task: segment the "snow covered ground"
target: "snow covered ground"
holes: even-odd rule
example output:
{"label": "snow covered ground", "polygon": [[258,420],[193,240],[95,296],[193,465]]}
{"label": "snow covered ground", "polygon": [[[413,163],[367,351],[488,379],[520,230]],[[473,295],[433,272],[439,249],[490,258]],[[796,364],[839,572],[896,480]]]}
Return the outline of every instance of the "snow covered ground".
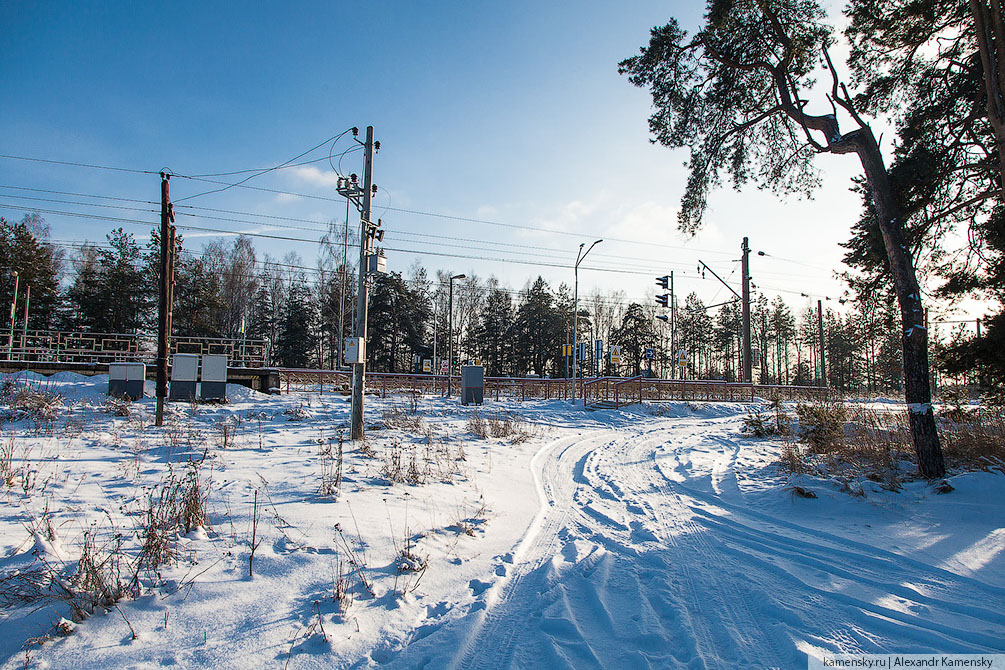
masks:
{"label": "snow covered ground", "polygon": [[[165,428],[153,428],[153,399],[132,403],[129,417],[103,411],[107,378],[61,375],[48,380],[21,374],[18,379],[61,394],[63,404],[52,425],[11,413],[0,425],[0,468],[5,448],[10,454],[0,528],[0,667],[108,667],[671,668],[806,668],[807,656],[826,652],[1005,653],[1005,476],[983,472],[954,476],[952,493],[938,496],[925,482],[911,482],[896,494],[865,480],[863,498],[843,493],[837,483],[805,477],[794,483],[774,466],[781,443],[739,435],[745,405],[672,403],[591,413],[559,401],[491,402],[478,409],[439,398],[367,398],[368,438],[364,447],[345,441],[342,481],[331,491],[340,430],[350,407],[342,396],[308,394],[267,397],[230,385],[228,405],[171,404]],[[86,533],[100,550],[120,540],[125,563],[139,551],[151,498],[195,468],[208,496],[209,526],[177,536],[173,562],[140,573],[141,594],[95,613],[64,635],[56,625],[71,612],[61,601],[16,599],[9,578],[46,565],[65,576],[74,573]],[[792,483],[813,489],[818,499],[794,496]],[[254,536],[253,577],[248,571]]]}

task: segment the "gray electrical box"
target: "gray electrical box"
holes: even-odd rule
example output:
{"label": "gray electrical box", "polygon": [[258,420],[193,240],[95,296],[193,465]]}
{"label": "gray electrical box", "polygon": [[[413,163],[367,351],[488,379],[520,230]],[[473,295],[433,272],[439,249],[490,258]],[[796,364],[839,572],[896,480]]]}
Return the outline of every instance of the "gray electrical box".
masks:
{"label": "gray electrical box", "polygon": [[179,353],[172,356],[171,376],[169,394],[169,400],[192,400],[196,398],[199,363],[200,356],[196,354],[183,354]]}
{"label": "gray electrical box", "polygon": [[118,362],[109,364],[109,380],[108,395],[128,398],[134,401],[143,397],[143,393],[145,378],[145,364],[141,362]]}
{"label": "gray electrical box", "polygon": [[228,367],[228,362],[226,354],[203,354],[202,359],[202,373],[200,391],[200,396],[202,400],[226,401],[226,390]]}
{"label": "gray electrical box", "polygon": [[461,367],[461,405],[467,405],[472,403],[480,405],[483,404],[484,388],[484,367],[479,365],[465,365]]}
{"label": "gray electrical box", "polygon": [[367,272],[370,274],[386,274],[386,257],[379,254],[370,254],[366,256],[367,264]]}

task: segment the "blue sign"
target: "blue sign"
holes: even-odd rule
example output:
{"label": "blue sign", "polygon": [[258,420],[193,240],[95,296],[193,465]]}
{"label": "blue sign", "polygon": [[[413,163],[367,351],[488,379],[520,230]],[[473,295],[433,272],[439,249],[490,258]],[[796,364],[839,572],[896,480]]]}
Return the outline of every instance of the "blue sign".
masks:
{"label": "blue sign", "polygon": [[646,348],[645,353],[645,358],[651,360],[654,358],[655,353],[653,348]]}

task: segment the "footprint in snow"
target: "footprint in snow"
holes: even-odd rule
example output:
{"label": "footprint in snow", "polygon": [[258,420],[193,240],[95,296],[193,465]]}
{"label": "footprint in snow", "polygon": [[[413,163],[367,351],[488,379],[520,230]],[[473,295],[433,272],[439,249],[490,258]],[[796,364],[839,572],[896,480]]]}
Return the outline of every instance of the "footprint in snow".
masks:
{"label": "footprint in snow", "polygon": [[478,579],[472,579],[469,583],[469,588],[472,592],[474,596],[479,596],[485,592],[491,585],[491,583],[482,581]]}
{"label": "footprint in snow", "polygon": [[652,532],[647,529],[638,521],[632,521],[630,524],[632,531],[630,536],[632,541],[637,542],[656,542],[657,538]]}

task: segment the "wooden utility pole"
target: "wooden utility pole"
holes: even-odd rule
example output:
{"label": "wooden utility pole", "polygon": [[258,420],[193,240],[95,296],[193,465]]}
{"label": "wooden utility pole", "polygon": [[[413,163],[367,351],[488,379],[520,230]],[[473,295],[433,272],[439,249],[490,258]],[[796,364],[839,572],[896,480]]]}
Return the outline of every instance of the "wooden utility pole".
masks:
{"label": "wooden utility pole", "polygon": [[[355,335],[359,340],[360,351],[365,351],[367,323],[368,292],[367,287],[367,258],[371,250],[374,226],[371,222],[372,178],[372,164],[374,151],[373,126],[367,126],[364,147],[364,161],[361,215],[360,248]],[[364,416],[364,396],[366,357],[362,355],[359,362],[353,364],[353,386],[351,416],[351,440],[361,440],[364,436],[363,424]]]}
{"label": "wooden utility pole", "polygon": [[742,334],[742,350],[743,382],[752,383],[752,359],[750,325],[750,300],[749,247],[748,238],[744,236],[742,244]]}
{"label": "wooden utility pole", "polygon": [[168,394],[168,356],[170,348],[171,303],[173,292],[173,284],[174,226],[170,224],[174,221],[173,208],[170,202],[169,183],[170,175],[162,172],[161,195],[160,258],[160,278],[158,312],[158,346],[156,380],[156,403],[155,426],[162,426],[165,400]]}

